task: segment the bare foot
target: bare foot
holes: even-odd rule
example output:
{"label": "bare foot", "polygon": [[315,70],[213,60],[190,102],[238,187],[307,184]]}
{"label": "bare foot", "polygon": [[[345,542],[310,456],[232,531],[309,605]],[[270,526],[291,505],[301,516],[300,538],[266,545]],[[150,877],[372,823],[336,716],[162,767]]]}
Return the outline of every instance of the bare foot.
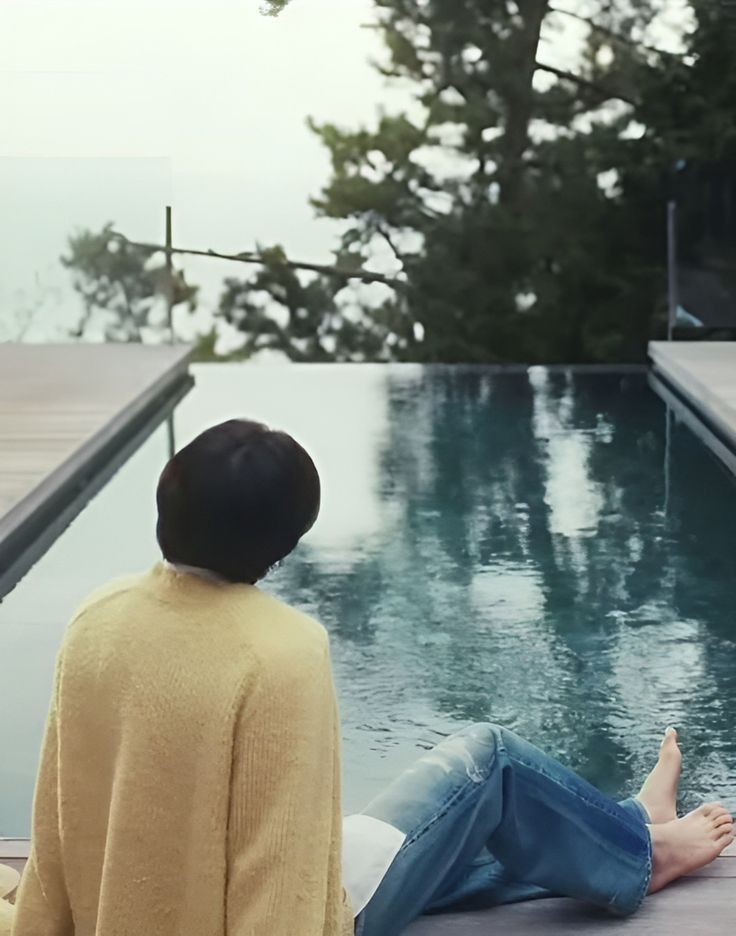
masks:
{"label": "bare foot", "polygon": [[645,782],[637,798],[646,808],[652,824],[657,824],[669,822],[677,818],[676,804],[679,781],[682,767],[682,755],[678,745],[678,739],[676,730],[670,727],[666,731],[660,750],[658,762]]}
{"label": "bare foot", "polygon": [[683,818],[650,827],[653,846],[653,871],[649,893],[654,893],[673,881],[711,863],[729,845],[734,841],[734,830],[732,817],[720,803],[709,803],[700,807]]}

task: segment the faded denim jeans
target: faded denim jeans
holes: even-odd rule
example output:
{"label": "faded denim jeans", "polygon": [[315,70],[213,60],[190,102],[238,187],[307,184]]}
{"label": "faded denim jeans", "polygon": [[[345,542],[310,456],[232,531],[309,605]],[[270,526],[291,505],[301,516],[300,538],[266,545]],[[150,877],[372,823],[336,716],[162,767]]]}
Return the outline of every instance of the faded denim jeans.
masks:
{"label": "faded denim jeans", "polygon": [[548,896],[574,897],[622,916],[636,912],[648,890],[652,869],[652,849],[646,810],[636,799],[617,804],[567,768],[508,730],[486,723],[472,725],[443,741],[373,800],[363,812],[397,827],[408,836],[372,899],[356,920],[356,936],[396,936],[423,913],[485,908]]}

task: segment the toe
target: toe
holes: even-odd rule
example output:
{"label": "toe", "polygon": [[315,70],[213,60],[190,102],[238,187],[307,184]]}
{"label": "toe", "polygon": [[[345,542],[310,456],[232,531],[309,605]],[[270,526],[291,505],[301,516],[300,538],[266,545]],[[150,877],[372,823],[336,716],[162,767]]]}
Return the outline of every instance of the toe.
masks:
{"label": "toe", "polygon": [[705,818],[705,823],[708,828],[713,831],[717,831],[721,826],[729,824],[731,820],[727,813],[714,813]]}
{"label": "toe", "polygon": [[717,802],[704,803],[699,809],[700,813],[708,817],[713,816],[716,811],[719,810],[725,811],[725,810],[721,803]]}
{"label": "toe", "polygon": [[678,736],[676,730],[670,726],[666,731],[661,746],[661,753],[664,755],[672,754],[673,755],[680,753],[678,745]]}

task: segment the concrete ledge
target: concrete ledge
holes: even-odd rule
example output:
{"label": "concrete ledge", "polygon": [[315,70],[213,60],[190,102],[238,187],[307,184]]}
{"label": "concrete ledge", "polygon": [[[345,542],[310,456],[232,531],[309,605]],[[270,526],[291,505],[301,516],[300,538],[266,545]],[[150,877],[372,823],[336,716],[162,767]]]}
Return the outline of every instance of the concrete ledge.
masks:
{"label": "concrete ledge", "polygon": [[0,345],[0,598],[9,591],[123,462],[159,424],[193,384],[188,372],[190,348],[183,346],[95,345],[9,345]]}
{"label": "concrete ledge", "polygon": [[651,342],[649,348],[649,354],[654,367],[654,374],[675,390],[708,425],[709,429],[732,451],[736,451],[736,342]]}

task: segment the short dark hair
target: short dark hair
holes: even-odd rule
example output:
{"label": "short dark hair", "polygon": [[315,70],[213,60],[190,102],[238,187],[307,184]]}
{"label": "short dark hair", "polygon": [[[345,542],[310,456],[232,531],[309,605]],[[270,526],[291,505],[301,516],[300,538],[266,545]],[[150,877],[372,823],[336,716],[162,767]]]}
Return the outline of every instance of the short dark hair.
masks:
{"label": "short dark hair", "polygon": [[257,422],[235,419],[205,430],[170,460],[162,472],[157,489],[158,522],[157,539],[167,561],[209,569],[233,582],[255,582],[264,576],[273,565],[290,553],[316,520],[320,505],[320,482],[317,470],[310,456],[291,436]]}

